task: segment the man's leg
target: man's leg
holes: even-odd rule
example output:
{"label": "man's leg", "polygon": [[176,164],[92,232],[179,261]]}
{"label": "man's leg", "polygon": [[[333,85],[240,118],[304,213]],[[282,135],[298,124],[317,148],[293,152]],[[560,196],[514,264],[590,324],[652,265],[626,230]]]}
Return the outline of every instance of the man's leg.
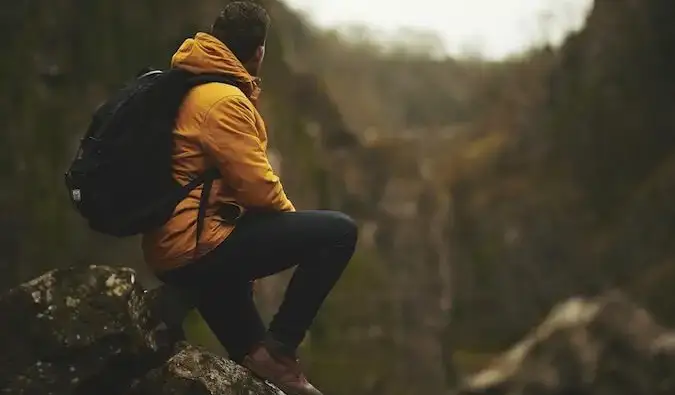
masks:
{"label": "man's leg", "polygon": [[357,228],[347,224],[335,224],[328,218],[325,222],[317,221],[315,232],[324,232],[334,236],[326,238],[324,246],[319,245],[309,250],[313,252],[303,257],[298,262],[298,266],[293,275],[285,293],[284,299],[277,313],[270,324],[269,331],[274,338],[293,349],[297,348],[301,343],[325,299],[338,281],[351,258],[353,254],[357,240]]}
{"label": "man's leg", "polygon": [[[191,284],[201,295],[200,310],[208,311],[202,314],[210,316],[215,327],[222,327],[223,334],[228,332],[227,326],[247,326],[255,335],[259,334],[257,319],[253,319],[252,301],[247,297],[251,294],[242,291],[243,284],[281,272],[294,266],[298,266],[286,291],[283,303],[270,325],[270,332],[280,341],[293,349],[299,345],[325,299],[339,278],[353,254],[357,239],[357,226],[349,217],[341,213],[330,211],[300,211],[253,214],[243,217],[231,235],[219,246],[198,262],[176,270],[172,277],[184,284]],[[216,318],[218,311],[222,318],[222,325]]]}
{"label": "man's leg", "polygon": [[200,292],[197,299],[197,308],[209,327],[229,354],[230,359],[241,364],[245,356],[249,353],[252,346],[265,336],[265,328],[254,303],[252,282],[223,282],[216,284],[214,280],[213,284]]}
{"label": "man's leg", "polygon": [[357,227],[350,218],[340,213],[321,211],[266,214],[239,225],[240,231],[229,239],[242,249],[237,253],[240,262],[250,262],[239,272],[250,278],[261,278],[296,264],[298,266],[286,291],[283,303],[271,323],[268,336],[256,343],[241,363],[257,375],[272,382],[288,395],[323,395],[306,378],[297,361],[296,348],[301,342],[324,300],[341,275],[352,255],[357,241]]}
{"label": "man's leg", "polygon": [[[243,217],[232,234],[213,251],[199,261],[175,272],[179,281],[197,284],[200,311],[211,328],[217,335],[235,361],[241,360],[243,352],[247,354],[242,363],[257,374],[271,381],[291,395],[320,395],[321,393],[308,382],[300,370],[295,357],[295,350],[301,342],[324,300],[340,277],[354,251],[357,239],[357,227],[350,218],[341,213],[326,211],[302,211],[296,212],[254,214]],[[251,281],[283,271],[296,265],[298,266],[286,291],[283,303],[272,321],[267,337],[252,299]]]}
{"label": "man's leg", "polygon": [[223,278],[218,272],[205,271],[199,262],[192,264],[161,275],[160,279],[173,286],[186,290],[195,306],[211,330],[228,353],[230,358],[237,363],[241,362],[252,346],[265,336],[265,328],[254,303],[253,294],[253,284],[249,281],[237,281],[233,279]]}
{"label": "man's leg", "polygon": [[256,215],[240,224],[230,237],[218,249],[219,265],[223,266],[223,276],[240,276],[239,280],[253,280],[271,275],[297,265],[297,268],[290,282],[279,310],[270,325],[269,332],[278,340],[293,350],[300,344],[323,302],[340,277],[353,254],[357,240],[357,225],[347,216],[338,212],[326,211],[301,211],[293,212],[272,213]]}

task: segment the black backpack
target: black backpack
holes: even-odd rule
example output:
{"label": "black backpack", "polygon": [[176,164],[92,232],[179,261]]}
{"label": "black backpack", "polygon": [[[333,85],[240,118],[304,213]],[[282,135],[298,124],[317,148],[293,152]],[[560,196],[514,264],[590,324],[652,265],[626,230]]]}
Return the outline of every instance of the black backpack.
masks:
{"label": "black backpack", "polygon": [[197,222],[197,240],[201,231],[206,199],[209,194],[213,180],[219,177],[217,170],[212,169],[196,177],[185,186],[181,186],[172,176],[173,131],[177,114],[184,97],[193,87],[210,82],[219,82],[234,85],[234,81],[223,75],[209,74],[194,74],[180,69],[160,70],[146,69],[100,106],[95,112],[74,159],[65,175],[65,181],[69,196],[78,212],[86,219],[90,228],[104,234],[120,237],[131,236],[149,231],[162,225],[169,220],[178,204],[194,189],[204,184]]}

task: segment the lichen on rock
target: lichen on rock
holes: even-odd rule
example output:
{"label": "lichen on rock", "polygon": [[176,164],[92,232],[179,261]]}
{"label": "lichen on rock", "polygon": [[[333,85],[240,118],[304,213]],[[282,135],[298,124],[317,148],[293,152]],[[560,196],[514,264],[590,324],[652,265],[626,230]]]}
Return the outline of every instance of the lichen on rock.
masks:
{"label": "lichen on rock", "polygon": [[247,370],[231,361],[227,360],[186,343],[180,343],[175,353],[165,364],[150,372],[142,379],[135,384],[129,395],[156,395],[168,393],[175,393],[197,395],[283,395],[283,393],[272,385],[253,377]]}
{"label": "lichen on rock", "polygon": [[146,291],[137,281],[133,269],[102,266],[54,270],[14,288],[0,296],[0,368],[0,393],[23,394],[191,394],[221,394],[276,395],[275,390],[230,361],[183,343],[176,345],[178,338],[162,320],[162,313],[173,309],[168,305],[162,288]]}

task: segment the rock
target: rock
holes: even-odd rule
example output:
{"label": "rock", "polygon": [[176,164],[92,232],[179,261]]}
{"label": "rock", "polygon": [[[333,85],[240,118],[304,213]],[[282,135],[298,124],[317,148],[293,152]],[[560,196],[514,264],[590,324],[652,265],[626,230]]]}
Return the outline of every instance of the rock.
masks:
{"label": "rock", "polygon": [[189,394],[194,395],[283,395],[283,392],[268,384],[251,376],[245,369],[231,361],[222,358],[186,343],[181,343],[177,348],[177,352],[162,366],[149,372],[145,377],[136,383],[129,395]]}
{"label": "rock", "polygon": [[11,393],[24,394],[72,393],[78,388],[86,388],[92,380],[108,380],[113,386],[117,375],[125,375],[160,350],[153,333],[144,302],[145,291],[137,284],[133,270],[123,268],[117,269],[93,266],[88,268],[60,270],[49,272],[40,277],[14,288],[0,298],[0,346],[3,351],[0,357],[0,387]]}
{"label": "rock", "polygon": [[612,292],[593,299],[578,298],[569,300],[555,308],[544,322],[522,341],[494,362],[492,366],[467,380],[456,395],[658,395],[675,394],[675,332],[669,331],[655,323],[648,313],[618,292]]}
{"label": "rock", "polygon": [[180,332],[162,322],[161,317],[168,317],[175,325],[180,323],[180,315],[190,306],[176,303],[177,294],[164,288],[147,291],[136,281],[134,270],[126,268],[112,268],[101,265],[52,271],[13,289],[0,297],[0,394],[77,394],[120,395],[133,393],[154,394],[235,394],[261,395],[276,394],[273,389],[234,364],[208,352],[180,343]]}

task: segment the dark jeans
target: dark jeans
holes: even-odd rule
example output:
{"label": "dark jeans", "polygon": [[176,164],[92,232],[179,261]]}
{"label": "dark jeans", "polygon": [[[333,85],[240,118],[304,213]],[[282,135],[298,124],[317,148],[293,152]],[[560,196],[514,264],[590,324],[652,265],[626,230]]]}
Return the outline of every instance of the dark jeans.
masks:
{"label": "dark jeans", "polygon": [[164,282],[183,289],[194,296],[197,308],[209,326],[234,361],[240,362],[253,346],[267,335],[253,299],[253,280],[269,276],[297,265],[280,307],[270,324],[269,333],[277,340],[294,350],[300,344],[324,300],[338,280],[354,252],[357,236],[357,227],[351,218],[339,212],[325,211],[301,211],[297,212],[251,213],[242,217],[231,235],[218,247],[196,262],[163,274],[161,278]]}

